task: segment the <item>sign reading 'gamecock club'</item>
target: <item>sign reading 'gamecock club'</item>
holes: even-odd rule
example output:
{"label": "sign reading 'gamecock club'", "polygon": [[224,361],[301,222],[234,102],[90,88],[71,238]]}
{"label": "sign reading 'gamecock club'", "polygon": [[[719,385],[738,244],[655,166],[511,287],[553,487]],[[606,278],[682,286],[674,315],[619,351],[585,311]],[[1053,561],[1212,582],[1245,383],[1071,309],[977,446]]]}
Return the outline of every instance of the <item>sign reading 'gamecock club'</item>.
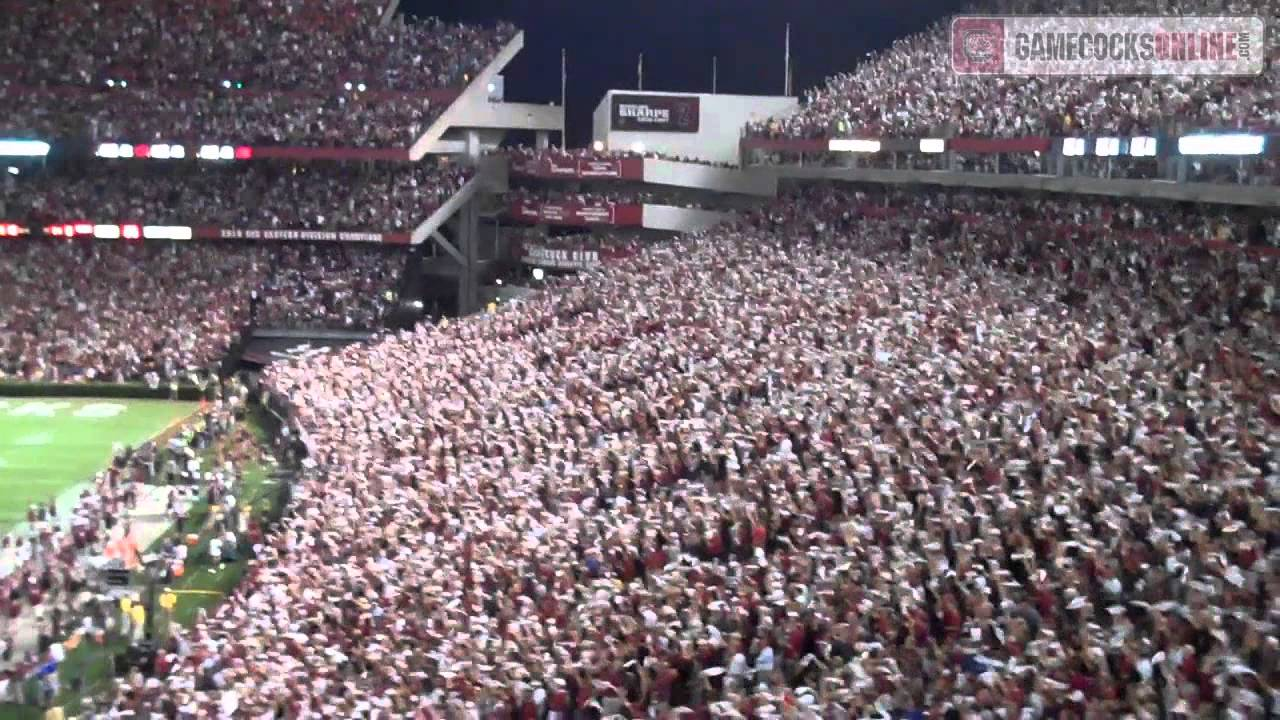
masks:
{"label": "sign reading 'gamecock club'", "polygon": [[698,133],[700,125],[700,105],[698,96],[680,96],[628,94],[614,94],[612,98],[612,131]]}

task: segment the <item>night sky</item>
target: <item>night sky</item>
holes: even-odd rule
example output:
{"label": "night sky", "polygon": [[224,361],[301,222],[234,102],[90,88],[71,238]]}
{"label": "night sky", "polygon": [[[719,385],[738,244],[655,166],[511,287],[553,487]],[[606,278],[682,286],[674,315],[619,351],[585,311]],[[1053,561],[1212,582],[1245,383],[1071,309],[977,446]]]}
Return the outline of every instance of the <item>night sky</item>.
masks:
{"label": "night sky", "polygon": [[570,145],[582,146],[590,141],[592,112],[608,88],[634,89],[638,55],[644,53],[644,85],[647,90],[710,92],[713,55],[719,57],[718,88],[721,93],[783,94],[784,24],[792,23],[792,63],[795,94],[820,83],[826,76],[852,68],[868,52],[889,46],[895,38],[924,29],[933,21],[959,11],[963,4],[955,0],[897,0],[893,2],[852,2],[845,0],[475,0],[402,0],[401,9],[411,15],[440,17],[445,20],[490,24],[499,19],[509,20],[525,31],[525,48],[505,70],[507,100],[558,103],[560,95],[560,49],[568,48],[568,120]]}

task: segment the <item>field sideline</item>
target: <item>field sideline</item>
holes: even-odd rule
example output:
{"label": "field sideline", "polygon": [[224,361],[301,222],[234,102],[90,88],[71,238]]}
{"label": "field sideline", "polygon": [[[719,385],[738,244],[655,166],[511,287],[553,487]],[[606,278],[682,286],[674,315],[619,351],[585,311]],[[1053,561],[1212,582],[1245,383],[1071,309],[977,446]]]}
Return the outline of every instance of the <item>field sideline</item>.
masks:
{"label": "field sideline", "polygon": [[26,509],[33,502],[47,502],[57,497],[60,514],[68,511],[74,496],[62,497],[108,466],[115,447],[122,445],[138,445],[191,415],[198,407],[197,403],[150,400],[35,398],[0,398],[0,534],[26,520]]}

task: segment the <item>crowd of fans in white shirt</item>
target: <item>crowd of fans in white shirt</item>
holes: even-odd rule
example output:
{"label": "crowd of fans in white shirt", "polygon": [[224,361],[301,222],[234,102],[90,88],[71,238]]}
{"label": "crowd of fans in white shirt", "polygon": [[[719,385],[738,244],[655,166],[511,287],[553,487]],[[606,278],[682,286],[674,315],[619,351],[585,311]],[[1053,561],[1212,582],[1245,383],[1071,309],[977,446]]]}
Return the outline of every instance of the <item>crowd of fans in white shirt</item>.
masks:
{"label": "crowd of fans in white shirt", "polygon": [[308,441],[316,467],[302,480],[282,529],[262,543],[246,581],[213,615],[165,647],[166,677],[127,680],[102,716],[519,718],[637,716],[710,718],[987,717],[1263,717],[1277,708],[1276,554],[1280,536],[1280,395],[1274,253],[1231,245],[1211,252],[1192,240],[1218,236],[1219,217],[1174,208],[969,193],[894,193],[819,188],[690,240],[656,247],[505,309],[270,368],[267,384],[293,404],[294,430]]}

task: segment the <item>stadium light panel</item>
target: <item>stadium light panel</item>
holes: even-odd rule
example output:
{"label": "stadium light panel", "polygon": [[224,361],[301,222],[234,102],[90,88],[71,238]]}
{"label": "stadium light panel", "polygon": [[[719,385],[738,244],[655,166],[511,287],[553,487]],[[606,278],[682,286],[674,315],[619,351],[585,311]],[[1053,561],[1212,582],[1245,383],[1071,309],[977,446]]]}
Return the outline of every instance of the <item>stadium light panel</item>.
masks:
{"label": "stadium light panel", "polygon": [[118,239],[121,234],[121,230],[119,226],[115,225],[95,225],[93,228],[93,237],[101,239]]}
{"label": "stadium light panel", "polygon": [[114,88],[116,82],[112,79],[107,79],[106,81],[106,85],[110,88]]}
{"label": "stadium light panel", "polygon": [[198,157],[203,160],[217,160],[219,156],[219,146],[215,145],[202,145],[199,150]]}
{"label": "stadium light panel", "polygon": [[235,159],[240,160],[250,160],[253,156],[253,149],[249,146],[240,146],[235,148],[234,155]]}
{"label": "stadium light panel", "polygon": [[1265,136],[1248,134],[1197,134],[1178,138],[1178,152],[1183,155],[1213,155],[1236,156],[1257,155],[1263,152],[1265,145]]}
{"label": "stadium light panel", "polygon": [[532,270],[532,276],[535,281],[542,281],[545,277],[545,273],[544,269],[539,267]]}
{"label": "stadium light panel", "polygon": [[10,139],[0,139],[0,156],[33,157],[46,157],[50,149],[49,143],[41,141]]}
{"label": "stadium light panel", "polygon": [[1134,157],[1155,157],[1157,153],[1157,141],[1155,137],[1145,136],[1137,136],[1130,139],[1129,148],[1129,154]]}
{"label": "stadium light panel", "polygon": [[15,176],[20,174],[19,168],[15,166],[10,166],[6,169],[8,173]]}
{"label": "stadium light panel", "polygon": [[1120,143],[1119,138],[1111,137],[1104,137],[1095,139],[1095,154],[1100,157],[1111,157],[1119,155]]}
{"label": "stadium light panel", "polygon": [[123,88],[127,88],[128,84],[126,80],[121,80],[120,83],[120,87]]}
{"label": "stadium light panel", "polygon": [[854,139],[834,139],[829,141],[829,150],[833,152],[872,153],[880,152],[882,146],[880,140]]}
{"label": "stadium light panel", "polygon": [[65,227],[73,228],[73,232],[68,232],[68,235],[76,234],[77,235],[88,235],[94,233],[94,225],[87,223],[77,223],[73,226],[69,225]]}
{"label": "stadium light panel", "polygon": [[362,82],[357,85],[357,90],[360,92],[365,92],[367,88],[367,87],[365,83]]}
{"label": "stadium light panel", "polygon": [[134,146],[127,144],[119,144],[119,157],[124,158],[130,158],[134,157]]}
{"label": "stadium light panel", "polygon": [[596,152],[603,152],[605,146],[603,141],[597,140],[593,142],[593,150]]}
{"label": "stadium light panel", "polygon": [[222,83],[223,88],[226,89],[230,89],[231,87],[231,81],[229,80],[224,80]]}
{"label": "stadium light panel", "polygon": [[151,146],[150,151],[150,157],[154,159],[170,159],[171,155],[170,146],[166,144],[156,144]]}
{"label": "stadium light panel", "polygon": [[192,228],[185,226],[142,226],[142,237],[146,239],[157,239],[188,240],[192,238]]}
{"label": "stadium light panel", "polygon": [[920,140],[919,145],[920,152],[933,154],[945,152],[945,140],[940,138],[926,138]]}
{"label": "stadium light panel", "polygon": [[170,145],[170,155],[171,159],[181,159],[185,158],[185,148],[181,145]]}
{"label": "stadium light panel", "polygon": [[344,83],[344,86],[343,86],[345,90],[350,91],[353,89],[353,84],[349,81]]}
{"label": "stadium light panel", "polygon": [[50,226],[45,229],[46,233],[56,237],[60,237],[63,236],[63,226]]}
{"label": "stadium light panel", "polygon": [[151,146],[146,144],[141,144],[139,145],[134,145],[133,148],[134,156],[138,158],[151,158]]}
{"label": "stadium light panel", "polygon": [[1085,155],[1085,149],[1086,143],[1083,138],[1066,138],[1063,142],[1063,147],[1062,152],[1064,156],[1073,157],[1077,157]]}
{"label": "stadium light panel", "polygon": [[122,237],[125,239],[139,239],[141,236],[140,226],[131,224],[129,225],[125,225],[120,228]]}
{"label": "stadium light panel", "polygon": [[231,146],[224,145],[219,148],[218,155],[218,159],[223,160],[231,160],[235,159],[235,149]]}

